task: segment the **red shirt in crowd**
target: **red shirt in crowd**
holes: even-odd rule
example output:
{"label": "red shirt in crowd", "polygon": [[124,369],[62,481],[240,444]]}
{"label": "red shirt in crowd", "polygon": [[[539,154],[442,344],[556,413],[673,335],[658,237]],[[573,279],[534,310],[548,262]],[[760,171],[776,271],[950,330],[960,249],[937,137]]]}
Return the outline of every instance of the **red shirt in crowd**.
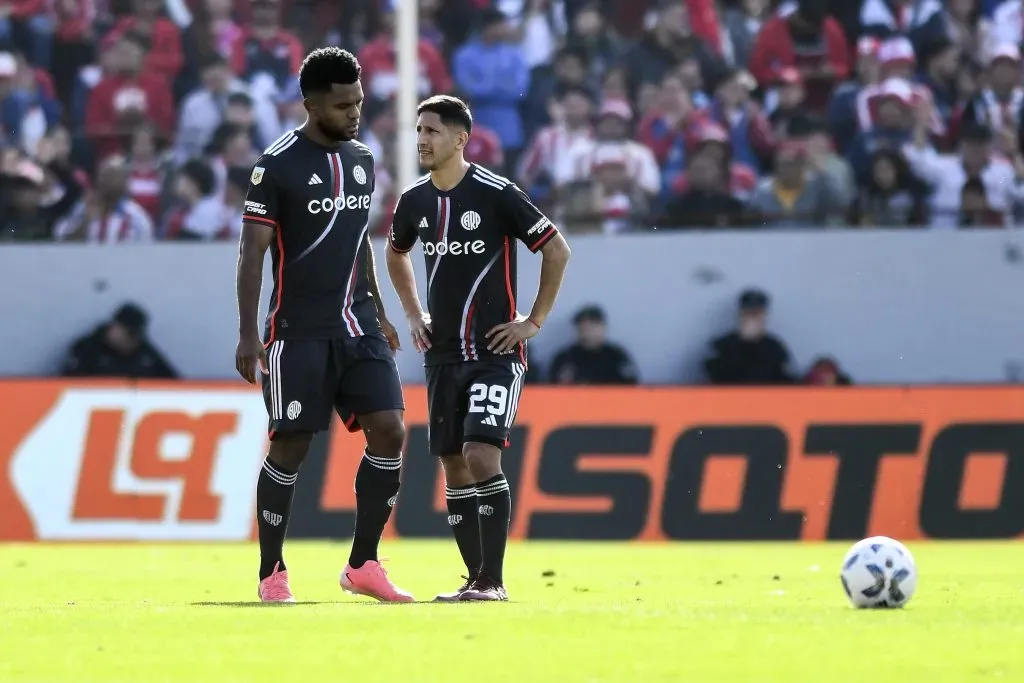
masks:
{"label": "red shirt in crowd", "polygon": [[139,112],[134,117],[151,121],[165,134],[169,134],[175,125],[175,110],[169,84],[165,78],[155,74],[143,73],[135,77],[121,75],[105,76],[90,93],[85,118],[86,134],[93,138],[97,153],[100,158],[122,151],[120,141],[116,136],[126,133],[119,125],[123,115],[133,111]]}
{"label": "red shirt in crowd", "polygon": [[[153,73],[171,80],[176,78],[184,63],[180,32],[177,26],[169,19],[161,17],[155,20],[150,38],[151,44],[143,65],[147,73]],[[133,17],[125,17],[120,20],[102,41],[100,50],[108,49],[123,33],[130,31],[138,31],[138,21]]]}
{"label": "red shirt in crowd", "polygon": [[[362,79],[367,92],[381,99],[387,99],[398,87],[396,56],[393,39],[388,36],[381,36],[363,46],[359,53],[359,60],[362,67]],[[437,93],[451,92],[453,84],[445,61],[435,46],[425,39],[420,38],[418,45],[418,61],[421,73],[429,82],[429,91]]]}
{"label": "red shirt in crowd", "polygon": [[284,84],[291,77],[298,73],[304,58],[304,48],[300,40],[293,33],[280,28],[272,38],[264,40],[254,35],[251,29],[245,28],[233,44],[230,60],[232,68],[236,75],[247,81],[257,73],[264,72],[271,74],[279,84]]}
{"label": "red shirt in crowd", "polygon": [[[807,106],[818,111],[825,109],[835,84],[846,79],[850,72],[849,54],[846,40],[840,25],[831,17],[825,18],[822,27],[822,38],[819,49],[802,47],[798,50],[791,36],[788,17],[776,16],[766,22],[759,33],[750,59],[749,70],[762,87],[769,88],[777,84],[781,70],[787,67],[793,67],[803,72],[807,98]],[[819,69],[827,65],[831,66],[833,79],[808,78],[806,72]]]}
{"label": "red shirt in crowd", "polygon": [[467,161],[492,168],[500,168],[504,163],[504,156],[501,142],[495,132],[482,126],[474,125],[473,133],[470,137],[465,149],[465,157]]}
{"label": "red shirt in crowd", "polygon": [[55,35],[58,40],[66,42],[83,41],[93,29],[93,23],[97,14],[94,0],[56,0],[54,6],[57,22]]}

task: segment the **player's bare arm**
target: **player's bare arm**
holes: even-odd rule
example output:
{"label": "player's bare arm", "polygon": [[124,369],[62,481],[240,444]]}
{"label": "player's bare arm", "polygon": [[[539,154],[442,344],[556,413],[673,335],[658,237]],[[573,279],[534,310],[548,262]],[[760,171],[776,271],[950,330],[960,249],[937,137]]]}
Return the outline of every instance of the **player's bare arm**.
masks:
{"label": "player's bare arm", "polygon": [[386,260],[389,276],[400,300],[409,323],[410,331],[414,346],[418,352],[424,352],[431,347],[430,336],[431,329],[429,316],[425,313],[420,302],[415,280],[415,274],[410,252],[403,253],[396,251],[389,241],[386,253]]}
{"label": "player's bare arm", "polygon": [[512,350],[519,344],[537,334],[553,307],[560,289],[571,251],[564,237],[560,233],[556,233],[541,248],[542,264],[537,295],[530,313],[524,318],[496,326],[487,332],[486,337],[489,341],[488,350],[495,353],[504,353]]}
{"label": "player's bare arm", "polygon": [[366,239],[367,265],[368,289],[374,300],[381,329],[386,338],[391,349],[395,351],[400,350],[401,346],[399,336],[395,327],[387,317],[380,291],[375,264],[375,257],[371,240],[368,233]]}
{"label": "player's bare arm", "polygon": [[239,318],[239,340],[236,350],[236,368],[242,378],[251,384],[255,384],[257,380],[257,368],[266,373],[266,353],[259,333],[258,318],[259,301],[262,283],[264,257],[273,238],[273,228],[267,225],[248,221],[244,221],[242,226],[236,275],[236,288]]}

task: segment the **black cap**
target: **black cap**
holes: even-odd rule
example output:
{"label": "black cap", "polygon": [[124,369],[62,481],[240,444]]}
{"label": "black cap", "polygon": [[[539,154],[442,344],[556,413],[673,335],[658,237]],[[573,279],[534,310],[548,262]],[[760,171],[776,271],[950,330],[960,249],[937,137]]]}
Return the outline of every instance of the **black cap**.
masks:
{"label": "black cap", "polygon": [[606,321],[605,314],[602,308],[595,304],[591,304],[583,307],[576,313],[573,320],[574,324],[578,324],[585,321],[601,322],[602,323]]}
{"label": "black cap", "polygon": [[742,310],[762,310],[768,308],[770,301],[769,296],[761,290],[757,289],[747,289],[740,294],[739,301],[739,308]]}
{"label": "black cap", "polygon": [[141,336],[145,334],[148,325],[149,317],[147,313],[137,305],[132,303],[124,303],[117,311],[113,317],[113,321],[121,325],[136,335]]}

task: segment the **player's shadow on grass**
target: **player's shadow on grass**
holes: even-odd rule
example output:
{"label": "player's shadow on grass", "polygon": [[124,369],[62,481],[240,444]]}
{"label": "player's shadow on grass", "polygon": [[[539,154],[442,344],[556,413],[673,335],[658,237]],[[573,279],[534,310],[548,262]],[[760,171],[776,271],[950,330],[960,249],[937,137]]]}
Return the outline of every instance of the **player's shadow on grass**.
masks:
{"label": "player's shadow on grass", "polygon": [[349,607],[359,606],[384,608],[401,605],[418,604],[437,604],[430,601],[419,601],[412,603],[387,603],[363,601],[301,601],[293,603],[263,603],[259,601],[198,601],[190,603],[190,606],[205,607],[250,608],[280,608],[325,605],[335,605]]}
{"label": "player's shadow on grass", "polygon": [[257,608],[293,607],[307,605],[317,605],[340,604],[335,602],[325,601],[304,601],[293,603],[264,603],[257,601],[201,601],[189,603],[191,606],[206,607]]}

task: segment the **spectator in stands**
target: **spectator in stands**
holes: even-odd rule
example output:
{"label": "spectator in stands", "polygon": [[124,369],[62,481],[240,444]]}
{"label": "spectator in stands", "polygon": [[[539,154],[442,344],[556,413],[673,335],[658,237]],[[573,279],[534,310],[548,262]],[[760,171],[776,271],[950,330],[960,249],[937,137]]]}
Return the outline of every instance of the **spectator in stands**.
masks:
{"label": "spectator in stands", "polygon": [[281,9],[280,0],[251,0],[251,22],[233,42],[230,61],[235,74],[250,85],[252,96],[268,98],[287,88],[288,82],[297,75],[305,52],[303,45],[295,35],[281,27]]}
{"label": "spectator in stands", "polygon": [[822,357],[815,360],[811,367],[803,378],[803,384],[821,386],[849,386],[853,384],[849,376],[842,371],[837,363],[834,359],[827,357]]}
{"label": "spectator in stands", "polygon": [[[522,104],[524,133],[532,138],[540,128],[555,123],[551,114],[551,104],[561,93],[570,88],[584,88],[591,92],[591,97],[596,89],[588,77],[585,65],[585,56],[581,49],[563,48],[556,54],[554,64],[538,66],[530,72],[530,85]],[[627,88],[623,88],[617,96],[628,99]]]}
{"label": "spectator in stands", "polygon": [[774,175],[762,180],[750,199],[750,208],[758,214],[766,227],[801,227],[808,228],[819,227],[834,222],[845,215],[846,207],[842,202],[841,194],[828,175],[808,166],[808,154],[806,143],[787,141],[780,146],[775,162],[776,166]]}
{"label": "spectator in stands", "polygon": [[[850,146],[848,157],[855,173],[860,178],[865,177],[869,170],[870,160],[877,151],[884,149],[899,149],[910,140],[913,127],[913,113],[915,109],[914,94],[906,80],[893,78],[884,82],[872,102],[876,112],[873,118],[874,124],[859,134]],[[929,119],[929,135],[934,120]]]}
{"label": "spectator in stands", "polygon": [[12,43],[16,49],[28,55],[33,63],[43,68],[49,68],[54,29],[54,25],[45,3],[41,0],[8,0],[0,14],[0,38],[6,43]]}
{"label": "spectator in stands", "polygon": [[770,3],[766,0],[742,0],[738,6],[724,6],[723,25],[730,53],[729,64],[741,68],[746,68],[749,63],[757,36],[767,18],[770,14]]}
{"label": "spectator in stands", "polygon": [[[359,60],[363,69],[362,81],[366,96],[385,102],[393,100],[399,86],[395,45],[395,11],[393,7],[387,7],[379,14],[380,30],[376,38],[363,46],[359,53]],[[420,37],[417,47],[417,62],[419,70],[418,93],[422,98],[432,93],[437,94],[452,92],[452,80],[445,62],[438,48],[424,37]]]}
{"label": "spectator in stands", "polygon": [[1024,34],[1024,0],[1002,0],[997,5],[992,13],[990,21],[985,24],[984,32],[988,34],[981,49],[980,57],[985,60],[989,59],[995,52],[997,48],[1007,45],[1020,45]]}
{"label": "spectator in stands", "polygon": [[683,192],[673,197],[655,223],[655,228],[695,228],[700,229],[733,227],[743,225],[746,221],[746,211],[743,203],[730,193],[728,172],[715,155],[707,152],[708,146],[704,146],[704,151],[697,151],[689,157],[689,165],[686,172],[687,186]]}
{"label": "spectator in stands", "polygon": [[175,85],[175,91],[182,96],[192,92],[201,85],[210,87],[203,73],[208,64],[222,62],[226,64],[231,56],[235,42],[241,38],[243,30],[232,18],[233,0],[201,0],[192,18],[182,37],[182,44],[185,57],[185,64]]}
{"label": "spectator in stands", "polygon": [[782,68],[794,67],[799,70],[807,88],[807,106],[814,111],[823,111],[836,84],[844,81],[850,71],[847,42],[838,22],[827,15],[827,0],[798,0],[795,10],[788,14],[781,13],[766,22],[758,36],[750,62],[749,69],[763,89],[777,85]]}
{"label": "spectator in stands", "polygon": [[229,123],[224,123],[215,131],[212,141],[205,151],[204,157],[214,170],[217,181],[218,192],[222,192],[229,172],[234,168],[241,168],[250,169],[258,156],[251,137],[250,131],[243,127],[233,125]]}
{"label": "spectator in stands", "polygon": [[2,116],[2,128],[9,142],[32,152],[49,127],[59,124],[61,116],[61,106],[55,98],[52,81],[48,75],[32,67],[21,54],[0,53],[0,112]]}
{"label": "spectator in stands", "polygon": [[983,47],[982,34],[980,30],[981,0],[947,0],[943,3],[937,2],[922,3],[915,25],[909,34],[919,54],[924,46],[935,40],[948,40],[965,54],[981,56]]}
{"label": "spectator in stands", "polygon": [[714,97],[709,113],[712,119],[724,128],[728,133],[733,160],[747,166],[757,172],[769,161],[774,150],[773,134],[770,123],[749,95],[757,85],[746,71],[732,69],[722,72],[715,86]]}
{"label": "spectator in stands", "polygon": [[1003,212],[993,209],[987,198],[985,185],[978,177],[972,177],[965,182],[960,197],[961,201],[958,226],[962,228],[991,228],[1005,227],[1006,217]]}
{"label": "spectator in stands", "polygon": [[916,112],[913,142],[906,144],[903,150],[913,170],[931,189],[930,207],[931,225],[939,227],[954,227],[959,223],[964,185],[968,180],[977,179],[982,183],[989,208],[1002,214],[1004,226],[1024,199],[1024,159],[1018,150],[1012,162],[992,154],[992,131],[984,126],[966,125],[960,133],[959,153],[940,155],[929,142],[926,125],[932,115],[930,103],[923,103]]}
{"label": "spectator in stands", "polygon": [[527,68],[531,70],[540,65],[549,63],[567,31],[566,14],[560,0],[526,0],[515,3],[521,5],[522,9],[518,12],[504,11],[516,21],[515,37],[520,46]]}
{"label": "spectator in stands", "polygon": [[787,139],[790,122],[795,118],[806,116],[804,105],[806,94],[802,78],[798,70],[794,68],[785,68],[780,71],[778,87],[775,91],[774,101],[769,109],[769,120],[775,140]]}
{"label": "spectator in stands", "polygon": [[174,204],[168,213],[162,231],[163,238],[170,240],[212,240],[220,237],[224,231],[225,205],[217,191],[217,180],[213,170],[208,163],[200,159],[193,159],[182,166],[177,172],[174,188]]}
{"label": "spectator in stands", "polygon": [[[731,195],[744,202],[748,200],[758,183],[758,177],[755,171],[747,165],[733,160],[731,146],[727,131],[720,125],[712,121],[700,121],[693,126],[691,137],[688,141],[686,153],[688,158],[698,154],[706,154],[716,163],[727,182],[726,188]],[[688,172],[676,177],[672,182],[672,192],[676,195],[685,194],[688,190]]]}
{"label": "spectator in stands", "polygon": [[849,153],[851,144],[861,131],[860,112],[863,108],[866,95],[864,91],[880,83],[880,68],[878,57],[880,43],[876,38],[862,37],[857,44],[856,77],[839,85],[834,91],[827,108],[827,115],[829,130],[836,144],[838,151],[846,157]]}
{"label": "spectator in stands", "polygon": [[721,385],[762,385],[789,384],[794,381],[790,371],[790,353],[782,341],[767,331],[767,317],[770,300],[766,293],[757,289],[748,289],[742,293],[739,299],[739,322],[736,330],[716,339],[711,342],[711,353],[704,366],[711,383]]}
{"label": "spectator in stands", "polygon": [[107,49],[124,34],[131,33],[145,41],[146,47],[144,65],[145,72],[163,78],[167,84],[173,84],[184,62],[179,28],[169,19],[162,16],[163,0],[133,0],[131,14],[120,19],[113,29],[102,41],[100,49]]}
{"label": "spectator in stands", "polygon": [[702,39],[694,35],[686,3],[675,0],[659,0],[652,27],[645,35],[625,56],[630,84],[637,90],[645,83],[660,84],[667,74],[688,59],[696,59],[705,81],[709,81],[723,63]]}
{"label": "spectator in stands", "polygon": [[[67,213],[82,196],[83,190],[66,158],[61,158],[57,143],[53,138],[45,138],[39,142],[36,158],[38,163],[26,158],[14,148],[5,148],[0,157],[0,242],[11,241],[48,241],[54,239],[54,229],[57,221]],[[45,203],[47,184],[55,186],[59,193],[59,197],[54,203]],[[48,183],[47,171],[53,176],[55,183]]]}
{"label": "spectator in stands", "polygon": [[168,135],[172,129],[175,115],[172,97],[167,80],[158,75],[142,71],[146,47],[134,33],[126,32],[109,48],[113,53],[110,62],[111,69],[89,94],[85,125],[97,155],[101,158],[124,151],[123,142],[138,124],[146,120],[152,121],[161,134]]}
{"label": "spectator in stands", "polygon": [[480,31],[477,36],[457,51],[454,57],[454,72],[457,85],[475,104],[474,117],[481,124],[493,130],[501,141],[507,159],[513,164],[526,144],[524,128],[518,108],[519,101],[529,89],[529,70],[518,47],[510,42],[511,28],[504,14],[493,8],[482,11]]}
{"label": "spectator in stands", "polygon": [[884,149],[877,151],[871,161],[870,172],[850,206],[849,223],[854,226],[920,226],[926,223],[927,186],[912,174],[900,150]]}
{"label": "spectator in stands", "polygon": [[829,184],[837,194],[838,201],[845,208],[853,198],[856,184],[852,167],[848,161],[836,153],[831,138],[828,134],[826,125],[821,118],[813,116],[803,116],[792,121],[788,133],[788,139],[801,142],[806,146],[809,165],[812,171],[822,174],[828,179]]}
{"label": "spectator in stands", "polygon": [[859,26],[861,34],[885,39],[897,36],[906,36],[915,25],[916,14],[914,6],[914,0],[864,0],[861,6]]}
{"label": "spectator in stands", "polygon": [[[232,75],[226,59],[215,53],[201,67],[201,86],[190,94],[182,103],[176,139],[175,158],[179,164],[200,154],[211,141],[214,133],[222,122],[251,127],[256,145],[263,149],[279,136],[283,128],[274,105],[268,100],[254,101],[246,92],[246,85]],[[297,81],[287,90],[297,92]]]}
{"label": "spectator in stands", "polygon": [[103,244],[150,242],[154,235],[153,223],[146,211],[128,196],[127,187],[129,168],[125,158],[117,155],[107,157],[101,165],[94,190],[71,211],[67,218],[59,222],[56,227],[56,238],[67,241],[81,241]]}
{"label": "spectator in stands", "polygon": [[110,321],[102,324],[90,333],[75,340],[61,364],[60,374],[65,377],[115,377],[120,378],[173,379],[178,377],[178,373],[148,338],[149,315],[136,304],[126,303],[119,308]]}
{"label": "spectator in stands", "polygon": [[706,115],[695,108],[689,93],[678,74],[670,73],[662,81],[657,102],[638,125],[637,140],[653,152],[660,171],[661,198],[666,199],[669,195],[673,184],[686,168],[688,145],[696,134],[696,127],[707,119]]}
{"label": "spectator in stands", "polygon": [[995,137],[996,149],[1011,158],[1019,151],[1016,144],[1024,125],[1022,110],[1024,106],[1024,90],[1021,86],[1021,54],[1017,45],[1005,45],[995,49],[989,61],[987,71],[987,85],[980,94],[965,105],[960,122],[965,125],[972,124],[984,126],[992,130]]}
{"label": "spectator in stands", "polygon": [[144,209],[155,222],[159,220],[161,212],[164,187],[168,170],[162,155],[161,144],[152,125],[142,123],[133,131],[129,145],[128,162],[129,166],[128,195]]}
{"label": "spectator in stands", "polygon": [[465,159],[469,162],[483,165],[490,168],[501,169],[505,166],[504,154],[501,141],[497,134],[491,129],[483,125],[474,124],[473,133],[466,145],[464,152]]}
{"label": "spectator in stands", "polygon": [[561,93],[558,102],[552,105],[554,123],[542,129],[534,136],[527,152],[522,156],[517,174],[518,181],[536,203],[549,199],[554,189],[554,182],[558,160],[569,156],[574,146],[582,142],[590,142],[593,138],[593,101],[591,93],[583,86],[567,86]]}
{"label": "spectator in stands", "polygon": [[942,121],[950,121],[959,102],[959,94],[957,88],[957,79],[961,54],[960,48],[947,37],[942,34],[921,44],[919,49],[920,59],[923,69],[918,79],[921,84],[929,89],[939,117]]}
{"label": "spectator in stands", "polygon": [[639,377],[635,364],[625,349],[607,340],[607,328],[605,312],[598,306],[588,305],[577,312],[573,321],[576,328],[577,341],[556,353],[549,371],[550,381],[555,384],[570,385],[629,385],[638,383]]}
{"label": "spectator in stands", "polygon": [[[580,214],[590,217],[596,214],[603,216],[602,229],[618,230],[624,227],[629,218],[647,211],[648,202],[660,191],[660,181],[657,163],[651,150],[641,144],[629,139],[632,111],[627,102],[619,100],[607,100],[602,105],[594,139],[581,141],[572,148],[567,156],[559,161],[555,176],[556,186],[566,195],[570,195],[567,220],[573,220],[572,214]],[[592,179],[599,180],[598,184],[590,184]]]}
{"label": "spectator in stands", "polygon": [[587,67],[588,81],[597,82],[608,69],[618,62],[622,52],[621,45],[602,14],[600,3],[593,0],[583,0],[573,17],[571,29],[566,43],[578,50],[583,57],[584,63]]}

